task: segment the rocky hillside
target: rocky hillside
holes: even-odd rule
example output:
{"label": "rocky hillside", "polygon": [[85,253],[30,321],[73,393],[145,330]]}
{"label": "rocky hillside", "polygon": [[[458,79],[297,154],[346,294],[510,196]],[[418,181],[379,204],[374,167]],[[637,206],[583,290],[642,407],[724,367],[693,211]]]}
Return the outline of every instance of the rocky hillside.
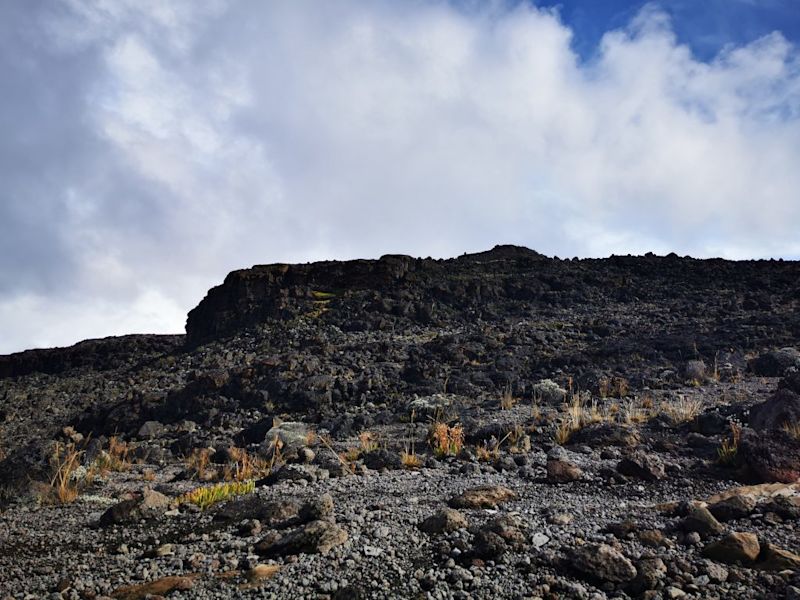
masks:
{"label": "rocky hillside", "polygon": [[[795,527],[800,505],[794,483],[800,474],[800,266],[799,262],[698,260],[670,255],[564,261],[511,245],[447,260],[391,255],[375,260],[260,266],[233,272],[188,314],[185,336],[125,336],[0,357],[0,502],[6,534],[0,532],[0,591],[64,597],[131,597],[167,577],[174,597],[234,597],[246,590],[279,597],[519,597],[606,597],[788,597],[799,584]],[[186,493],[219,481],[254,483],[242,499],[199,510]],[[70,565],[79,549],[98,549],[88,575],[71,573]],[[66,480],[60,478],[68,451],[75,453]],[[709,509],[735,496],[738,508]],[[54,548],[44,544],[44,531],[59,541]],[[725,491],[748,483],[747,491]]]}

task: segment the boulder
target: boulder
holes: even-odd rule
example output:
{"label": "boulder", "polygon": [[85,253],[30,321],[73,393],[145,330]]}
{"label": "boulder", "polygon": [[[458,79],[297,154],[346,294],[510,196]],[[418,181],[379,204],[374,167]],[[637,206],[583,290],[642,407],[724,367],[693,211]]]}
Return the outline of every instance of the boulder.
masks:
{"label": "boulder", "polygon": [[642,452],[636,452],[625,457],[617,464],[617,471],[624,475],[648,481],[656,481],[662,479],[666,476],[664,465],[660,458],[654,455],[646,454]]}
{"label": "boulder", "polygon": [[568,460],[558,459],[552,459],[547,461],[547,481],[551,483],[565,483],[580,480],[583,475],[582,470],[576,465]]}
{"label": "boulder", "polygon": [[108,508],[100,518],[99,524],[104,527],[119,524],[132,524],[144,519],[155,519],[167,510],[171,501],[167,496],[152,490],[145,490],[139,497],[122,501]]}
{"label": "boulder", "polygon": [[795,483],[800,478],[800,440],[782,430],[773,430],[768,433],[759,433],[749,428],[742,431],[739,447],[739,453],[755,475],[765,482]]}
{"label": "boulder", "polygon": [[588,544],[571,550],[568,554],[571,566],[590,578],[615,583],[621,583],[633,580],[637,575],[637,570],[631,561],[618,550],[606,544]]}
{"label": "boulder", "polygon": [[756,560],[760,552],[760,545],[757,537],[754,533],[740,532],[733,532],[721,539],[707,544],[703,550],[703,556],[722,563],[731,564],[739,563],[746,564]]}
{"label": "boulder", "polygon": [[275,557],[300,554],[327,554],[333,548],[346,542],[348,538],[347,532],[336,524],[326,520],[316,520],[282,534],[276,532],[266,537],[256,544],[255,549],[258,554],[267,557]]}
{"label": "boulder", "polygon": [[735,495],[708,506],[709,512],[718,520],[724,522],[748,517],[756,507],[757,503],[753,497],[744,495]]}
{"label": "boulder", "polygon": [[750,362],[749,366],[753,373],[758,376],[773,377],[782,377],[788,368],[793,367],[800,369],[800,351],[794,348],[781,348],[783,349],[774,350],[761,354]]}
{"label": "boulder", "polygon": [[800,423],[800,395],[786,388],[777,390],[770,398],[763,402],[754,406],[750,409],[749,424],[751,428],[761,431],[781,429],[784,425]]}
{"label": "boulder", "polygon": [[310,435],[308,427],[305,423],[288,421],[272,427],[268,430],[264,439],[261,445],[261,452],[266,455],[271,455],[276,438],[281,442],[281,453],[285,456],[295,456],[299,449],[307,445]]}
{"label": "boulder", "polygon": [[632,448],[639,445],[641,441],[639,434],[635,428],[629,427],[621,424],[611,423],[600,423],[586,426],[573,434],[570,439],[570,444],[585,444],[591,447],[599,447],[614,446],[626,448]]}
{"label": "boulder", "polygon": [[800,556],[792,552],[781,549],[769,543],[764,543],[759,561],[756,565],[757,568],[768,571],[783,571],[787,570],[800,571]]}
{"label": "boulder", "polygon": [[452,508],[472,509],[481,508],[495,508],[500,504],[504,503],[510,500],[515,500],[519,498],[518,494],[506,487],[497,485],[487,485],[469,489],[458,495],[450,499],[449,504]]}
{"label": "boulder", "polygon": [[118,588],[111,592],[111,597],[118,600],[143,600],[147,598],[166,596],[174,591],[183,591],[190,590],[193,586],[193,580],[200,576],[196,574],[184,576],[169,576],[160,578],[149,582],[124,586]]}
{"label": "boulder", "polygon": [[428,517],[418,525],[422,531],[431,534],[448,533],[460,529],[464,529],[468,527],[468,522],[465,516],[456,509],[446,508]]}
{"label": "boulder", "polygon": [[718,534],[724,532],[724,527],[712,514],[707,508],[696,506],[692,506],[687,514],[680,523],[681,529],[687,532],[695,532],[702,535]]}

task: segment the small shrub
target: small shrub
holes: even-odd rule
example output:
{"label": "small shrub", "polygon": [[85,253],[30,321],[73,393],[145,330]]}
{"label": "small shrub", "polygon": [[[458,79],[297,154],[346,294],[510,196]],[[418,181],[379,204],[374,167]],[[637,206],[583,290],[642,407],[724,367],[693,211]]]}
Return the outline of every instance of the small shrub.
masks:
{"label": "small shrub", "polygon": [[179,503],[192,503],[204,510],[215,504],[237,496],[244,495],[253,492],[255,488],[255,482],[252,480],[241,482],[229,482],[221,483],[211,486],[197,488],[177,498]]}
{"label": "small shrub", "polygon": [[532,388],[533,396],[535,401],[544,403],[550,405],[556,405],[564,401],[567,395],[567,391],[559,386],[557,383],[550,379],[545,379],[535,384]]}
{"label": "small shrub", "polygon": [[721,446],[717,449],[718,457],[718,463],[723,466],[731,466],[735,464],[737,457],[739,444],[741,433],[741,427],[737,424],[732,422],[730,425],[731,435],[722,440]]}
{"label": "small shrub", "polygon": [[429,439],[435,455],[440,457],[445,456],[454,456],[458,454],[463,446],[464,436],[463,427],[459,425],[450,426],[443,422],[437,421],[430,426]]}

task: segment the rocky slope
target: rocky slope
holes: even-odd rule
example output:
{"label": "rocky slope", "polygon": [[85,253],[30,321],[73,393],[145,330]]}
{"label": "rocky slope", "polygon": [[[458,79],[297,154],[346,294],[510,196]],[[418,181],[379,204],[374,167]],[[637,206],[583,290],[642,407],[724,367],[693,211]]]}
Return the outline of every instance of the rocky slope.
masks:
{"label": "rocky slope", "polygon": [[[559,598],[800,597],[797,538],[800,417],[800,263],[779,261],[736,262],[653,256],[582,260],[550,259],[523,247],[503,246],[444,261],[393,255],[374,260],[260,266],[233,272],[189,313],[185,336],[130,336],[83,342],[71,348],[30,351],[0,358],[0,591],[11,597],[144,597],[147,592],[182,597],[526,597]],[[240,497],[199,510],[184,493],[236,479],[257,482]],[[747,483],[723,501],[712,496]],[[74,464],[64,468],[67,451],[74,451]]]}

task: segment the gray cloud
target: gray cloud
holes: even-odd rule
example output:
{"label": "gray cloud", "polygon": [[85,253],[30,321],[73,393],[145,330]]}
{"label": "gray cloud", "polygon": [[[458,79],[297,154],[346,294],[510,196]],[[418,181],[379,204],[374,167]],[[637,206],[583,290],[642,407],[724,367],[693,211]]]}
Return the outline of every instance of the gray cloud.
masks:
{"label": "gray cloud", "polygon": [[0,352],[123,332],[180,332],[186,311],[230,270],[264,262],[376,256],[386,252],[449,256],[510,241],[564,257],[652,251],[728,257],[800,256],[797,237],[800,148],[800,54],[777,32],[744,47],[728,47],[710,62],[701,62],[676,41],[667,17],[648,6],[625,29],[607,32],[593,61],[581,62],[570,49],[571,32],[552,11],[477,4],[462,10],[442,2],[205,2],[67,0],[61,3],[6,3],[0,7],[0,75],[5,85],[0,124]]}

